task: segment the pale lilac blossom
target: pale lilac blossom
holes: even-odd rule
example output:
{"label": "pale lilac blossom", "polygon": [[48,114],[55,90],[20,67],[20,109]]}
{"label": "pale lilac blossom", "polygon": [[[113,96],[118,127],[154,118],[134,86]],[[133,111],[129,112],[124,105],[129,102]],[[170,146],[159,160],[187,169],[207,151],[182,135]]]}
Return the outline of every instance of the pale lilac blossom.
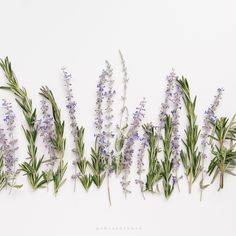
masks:
{"label": "pale lilac blossom", "polygon": [[42,119],[38,120],[37,123],[37,128],[41,137],[43,138],[43,141],[46,149],[47,149],[49,157],[49,162],[46,164],[49,166],[53,167],[55,164],[57,158],[56,155],[55,151],[55,147],[52,141],[55,136],[54,123],[53,117],[50,112],[48,102],[44,99],[42,100],[41,101],[41,105]]}
{"label": "pale lilac blossom", "polygon": [[158,119],[159,123],[157,131],[158,139],[158,140],[162,139],[162,135],[161,132],[163,129],[165,125],[165,123],[166,115],[170,107],[170,102],[173,96],[173,92],[175,85],[176,79],[178,78],[173,70],[167,77],[167,82],[165,94],[165,98],[163,104],[162,102],[161,107]]}
{"label": "pale lilac blossom", "polygon": [[179,130],[180,120],[179,122],[180,117],[181,103],[182,91],[178,84],[176,82],[175,85],[175,92],[174,92],[172,100],[173,108],[171,112],[172,118],[171,116],[172,124],[172,133],[171,148],[173,157],[172,161],[173,165],[173,172],[172,179],[174,185],[176,183],[178,178],[177,173],[177,171],[180,165],[180,160],[179,156],[180,152],[180,137]]}
{"label": "pale lilac blossom", "polygon": [[121,182],[122,188],[125,194],[126,196],[126,194],[131,192],[128,188],[129,184],[130,186],[130,182],[128,179],[130,172],[130,170],[133,160],[134,147],[135,141],[139,139],[139,137],[138,130],[145,115],[144,113],[145,111],[145,106],[146,102],[145,97],[140,103],[139,107],[136,108],[136,112],[133,115],[133,121],[130,126],[129,130],[128,130],[125,142],[124,151],[123,173],[123,174]]}
{"label": "pale lilac blossom", "polygon": [[12,104],[5,99],[2,100],[2,105],[5,111],[3,121],[4,121],[6,125],[6,131],[3,130],[5,129],[0,129],[0,147],[3,157],[5,169],[5,173],[8,183],[6,184],[11,184],[9,185],[13,186],[17,175],[18,175],[20,170],[16,169],[16,164],[18,159],[16,156],[16,152],[18,149],[17,142],[18,140],[14,138],[15,122],[15,115],[12,108]]}

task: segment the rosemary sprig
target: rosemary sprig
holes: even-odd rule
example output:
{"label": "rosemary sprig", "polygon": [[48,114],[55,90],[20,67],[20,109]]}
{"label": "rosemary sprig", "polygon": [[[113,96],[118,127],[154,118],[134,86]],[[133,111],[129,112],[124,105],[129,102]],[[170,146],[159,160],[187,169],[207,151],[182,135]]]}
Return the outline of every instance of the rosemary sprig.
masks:
{"label": "rosemary sprig", "polygon": [[28,144],[27,147],[28,149],[29,161],[24,163],[20,165],[21,169],[27,177],[33,189],[37,189],[43,187],[45,187],[46,181],[44,174],[44,172],[40,170],[43,162],[43,156],[38,159],[37,156],[37,145],[36,147],[37,129],[35,123],[37,117],[35,108],[33,108],[32,101],[28,96],[26,89],[24,87],[20,87],[13,71],[8,57],[6,57],[5,60],[0,59],[0,66],[4,72],[5,76],[7,80],[7,86],[2,86],[1,88],[10,90],[16,97],[16,101],[21,108],[24,116],[27,123],[27,126],[23,128]]}
{"label": "rosemary sprig", "polygon": [[77,162],[77,166],[79,170],[79,177],[78,177],[85,190],[88,191],[92,183],[92,176],[91,174],[87,174],[88,161],[85,159],[84,154],[84,128],[82,127],[79,128],[77,125],[76,139],[75,143],[76,147],[76,152],[78,156],[79,160]]}
{"label": "rosemary sprig", "polygon": [[0,190],[1,190],[7,186],[8,180],[6,174],[5,176],[4,167],[3,154],[1,151],[0,158]]}
{"label": "rosemary sprig", "polygon": [[181,160],[185,171],[185,174],[188,180],[189,193],[191,193],[192,185],[195,181],[200,173],[201,169],[201,154],[198,150],[197,144],[200,133],[197,123],[196,124],[197,117],[195,113],[196,99],[196,95],[193,100],[193,102],[190,95],[190,91],[188,81],[183,76],[181,80],[177,80],[183,92],[183,99],[187,113],[188,124],[185,130],[186,139],[182,141],[185,147],[185,151],[181,150],[180,155]]}
{"label": "rosemary sprig", "polygon": [[52,142],[55,148],[56,156],[59,161],[59,163],[55,170],[52,170],[52,179],[54,183],[54,190],[55,194],[57,193],[61,186],[65,183],[66,179],[64,177],[65,172],[67,168],[67,163],[65,164],[63,159],[65,150],[66,140],[64,137],[64,121],[61,121],[61,113],[56,102],[52,92],[47,86],[43,86],[42,88],[41,86],[40,92],[39,94],[49,101],[51,105],[53,114],[54,121],[55,135],[56,136],[52,137]]}
{"label": "rosemary sprig", "polygon": [[106,175],[105,170],[106,165],[101,155],[101,146],[100,148],[97,144],[97,142],[95,142],[95,147],[93,148],[91,148],[91,162],[88,162],[88,164],[92,172],[93,172],[92,179],[95,185],[99,188],[100,188],[104,179]]}
{"label": "rosemary sprig", "polygon": [[235,144],[236,138],[236,124],[235,120],[236,116],[233,116],[233,117],[230,122],[228,118],[224,117],[220,118],[215,121],[214,129],[214,133],[211,137],[215,143],[213,144],[212,145],[212,153],[214,157],[211,161],[208,168],[208,172],[209,176],[213,174],[212,184],[218,175],[220,175],[220,177],[219,190],[224,188],[224,177],[225,173],[232,175],[236,175],[233,171],[233,170],[236,166],[236,149],[235,151],[236,142]]}
{"label": "rosemary sprig", "polygon": [[[154,186],[161,178],[161,165],[158,159],[157,160],[157,155],[160,151],[158,148],[157,139],[157,135],[156,135],[154,126],[150,124],[147,124],[142,126],[148,138],[148,151],[149,165],[148,174],[147,172],[146,178],[145,191],[154,192]],[[158,188],[157,186],[157,190],[159,191]]]}
{"label": "rosemary sprig", "polygon": [[174,189],[174,184],[170,182],[172,182],[173,163],[172,160],[172,150],[171,146],[172,132],[173,131],[172,126],[172,121],[170,115],[166,115],[164,131],[163,146],[164,160],[161,161],[161,174],[164,192],[165,197],[168,198],[169,198],[172,193]]}

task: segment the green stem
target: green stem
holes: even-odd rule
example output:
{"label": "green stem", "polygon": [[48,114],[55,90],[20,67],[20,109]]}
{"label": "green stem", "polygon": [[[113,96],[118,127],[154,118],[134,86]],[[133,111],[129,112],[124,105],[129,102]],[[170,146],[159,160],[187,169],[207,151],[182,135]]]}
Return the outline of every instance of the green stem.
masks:
{"label": "green stem", "polygon": [[224,173],[225,172],[221,171],[220,176],[220,189],[223,189],[224,185]]}
{"label": "green stem", "polygon": [[192,170],[189,175],[188,187],[188,191],[190,195],[192,191]]}

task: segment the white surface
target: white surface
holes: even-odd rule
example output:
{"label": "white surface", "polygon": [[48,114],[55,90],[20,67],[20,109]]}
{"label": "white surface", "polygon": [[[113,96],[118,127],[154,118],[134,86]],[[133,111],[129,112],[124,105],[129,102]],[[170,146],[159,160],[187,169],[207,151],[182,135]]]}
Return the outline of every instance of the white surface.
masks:
{"label": "white surface", "polygon": [[[86,127],[86,156],[89,157],[89,146],[93,144],[93,121],[96,83],[106,58],[113,64],[117,88],[121,86],[121,76],[118,49],[122,50],[127,63],[130,80],[128,91],[129,111],[133,112],[136,105],[144,95],[148,100],[146,121],[156,121],[164,92],[165,78],[173,66],[178,74],[188,76],[192,92],[198,95],[197,110],[200,124],[204,111],[211,102],[217,88],[223,86],[225,90],[223,101],[218,114],[231,116],[236,111],[235,102],[236,98],[235,87],[236,24],[235,1],[202,0],[194,1],[188,0],[168,1],[108,0],[60,1],[0,0],[0,20],[1,24],[0,57],[9,56],[20,83],[26,87],[35,105],[39,107],[40,98],[37,94],[41,85],[47,84],[53,91],[62,110],[63,117],[67,123],[66,133],[69,137],[68,120],[64,99],[64,92],[60,76],[60,68],[65,65],[71,71],[74,78],[74,88],[79,107],[80,122]],[[168,202],[162,198],[146,194],[146,201],[143,201],[137,187],[133,183],[132,188],[133,193],[125,201],[118,179],[111,182],[113,207],[108,207],[106,184],[98,191],[93,187],[87,195],[80,186],[74,194],[72,182],[68,181],[56,198],[45,190],[33,192],[22,176],[19,181],[25,184],[23,189],[12,194],[1,193],[0,235],[58,235],[168,235],[235,235],[234,227],[236,204],[236,178],[226,177],[224,190],[218,193],[216,184],[204,192],[203,202],[199,203],[199,187],[195,183],[192,195],[187,195],[187,185],[185,179],[181,182],[181,194],[175,192]],[[26,142],[19,124],[24,122],[20,109],[14,104],[18,117],[18,127],[17,134],[20,140],[19,158],[22,162],[26,155]],[[70,153],[71,141],[68,141],[66,160],[71,164],[72,157]],[[6,92],[1,91],[0,98],[9,97],[13,102],[13,96]],[[101,230],[105,227],[118,227],[122,229],[113,229]],[[69,180],[72,171],[71,166],[67,174]],[[131,178],[135,180],[135,168]],[[120,109],[117,102],[116,113]],[[135,227],[134,231],[125,227]],[[1,78],[1,85],[5,84]]]}

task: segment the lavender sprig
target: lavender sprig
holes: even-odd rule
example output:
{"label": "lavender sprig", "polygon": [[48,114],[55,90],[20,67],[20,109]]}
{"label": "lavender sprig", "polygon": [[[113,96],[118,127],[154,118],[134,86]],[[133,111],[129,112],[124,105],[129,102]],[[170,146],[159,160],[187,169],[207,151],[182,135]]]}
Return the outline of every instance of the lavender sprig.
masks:
{"label": "lavender sprig", "polygon": [[205,160],[207,157],[205,153],[207,145],[209,144],[209,137],[211,133],[212,129],[212,123],[215,122],[216,118],[216,117],[215,113],[220,103],[220,101],[222,98],[222,94],[224,90],[223,88],[219,88],[217,89],[217,93],[214,97],[213,103],[210,106],[205,112],[205,116],[204,117],[202,130],[201,134],[202,156],[202,169],[201,173],[200,190],[200,200],[202,200],[203,189],[207,187],[209,185],[204,185],[204,174],[206,171],[204,168],[204,164]]}
{"label": "lavender sprig", "polygon": [[107,72],[104,69],[101,75],[100,75],[98,84],[97,85],[96,99],[95,118],[95,123],[94,121],[96,131],[94,137],[95,135],[95,143],[94,148],[91,148],[91,162],[87,162],[93,174],[92,179],[95,185],[96,185],[99,189],[105,177],[106,172],[104,174],[106,164],[105,163],[104,155],[105,137],[103,127],[104,120],[103,119],[104,92]]}
{"label": "lavender sprig", "polygon": [[127,70],[126,63],[122,54],[120,50],[119,53],[121,61],[123,77],[123,93],[121,97],[122,105],[120,113],[120,120],[118,125],[117,126],[117,134],[115,142],[116,157],[113,163],[115,170],[115,171],[118,176],[121,172],[123,167],[123,156],[122,154],[124,145],[125,137],[125,131],[127,130],[128,126],[128,118],[129,114],[128,113],[128,109],[126,104],[127,100],[127,85],[129,80]]}
{"label": "lavender sprig", "polygon": [[137,159],[137,171],[138,179],[135,180],[135,183],[138,184],[139,184],[143,199],[145,199],[144,194],[144,186],[145,188],[144,181],[142,179],[142,175],[145,170],[144,167],[144,161],[143,161],[146,149],[146,148],[148,145],[148,137],[146,132],[143,132],[143,135],[141,139],[140,137],[141,144],[140,142],[140,146],[138,150]]}
{"label": "lavender sprig", "polygon": [[127,193],[131,193],[131,192],[128,188],[130,182],[128,179],[130,173],[130,169],[133,161],[132,160],[134,151],[133,147],[135,142],[139,137],[138,132],[138,130],[144,117],[145,106],[146,102],[145,97],[140,103],[139,107],[136,108],[136,112],[133,115],[133,122],[132,122],[128,131],[127,134],[124,147],[124,153],[123,174],[121,184],[126,197]]}
{"label": "lavender sprig", "polygon": [[163,129],[165,126],[166,115],[170,107],[170,103],[173,95],[173,92],[177,78],[177,77],[173,70],[167,77],[167,83],[165,93],[165,97],[164,101],[161,105],[160,114],[159,112],[158,121],[158,125],[159,126],[155,127],[152,125],[143,126],[145,131],[149,137],[148,147],[149,151],[149,167],[148,172],[146,178],[146,191],[153,192],[154,192],[154,185],[157,184],[157,191],[158,189],[158,184],[157,182],[161,179],[160,172],[161,171],[160,166],[161,168],[160,163],[157,158],[159,152],[161,151],[159,146],[162,139],[162,133]]}
{"label": "lavender sprig", "polygon": [[161,133],[165,126],[165,121],[167,112],[170,107],[170,102],[173,95],[173,93],[175,82],[178,77],[175,74],[173,70],[167,77],[167,82],[165,94],[165,98],[163,103],[161,105],[161,109],[159,115],[159,123],[157,129],[157,134],[158,140],[162,139],[162,133]]}
{"label": "lavender sprig", "polygon": [[84,156],[84,129],[81,125],[79,128],[76,117],[76,105],[77,105],[74,99],[71,80],[72,76],[67,72],[65,68],[62,68],[65,84],[67,105],[66,106],[69,112],[70,121],[71,133],[72,134],[75,147],[72,150],[75,155],[76,159],[72,162],[75,168],[74,175],[73,173],[72,178],[74,181],[74,191],[76,187],[76,182],[78,178],[86,191],[88,191],[92,183],[92,177],[89,173],[88,175],[87,172],[88,162]]}
{"label": "lavender sprig", "polygon": [[22,110],[24,116],[27,123],[27,127],[23,127],[24,131],[28,144],[27,146],[28,150],[29,160],[20,165],[21,169],[27,177],[33,189],[37,189],[45,186],[47,181],[44,177],[44,173],[41,168],[43,161],[43,156],[39,160],[37,157],[37,148],[36,144],[37,134],[37,129],[35,125],[35,122],[37,118],[36,111],[32,104],[32,100],[28,96],[26,89],[24,87],[20,87],[13,71],[8,57],[6,57],[5,60],[0,60],[0,66],[4,72],[7,80],[7,86],[0,87],[9,90],[16,96],[16,101]]}
{"label": "lavender sprig", "polygon": [[54,123],[54,131],[55,135],[51,138],[51,142],[54,147],[56,156],[56,160],[58,161],[57,166],[55,166],[56,169],[52,171],[52,179],[54,183],[54,193],[57,194],[61,186],[65,183],[66,179],[64,177],[65,172],[67,168],[67,163],[65,164],[63,159],[65,150],[66,140],[64,137],[64,121],[61,121],[61,114],[54,97],[52,92],[46,85],[45,87],[41,87],[40,91],[40,95],[44,97],[51,105],[53,115]]}
{"label": "lavender sprig", "polygon": [[4,120],[4,121],[6,123],[7,131],[8,140],[6,136],[4,154],[5,169],[6,169],[5,173],[7,177],[7,183],[11,188],[19,188],[23,186],[21,185],[17,185],[16,182],[16,178],[20,171],[19,169],[16,169],[16,166],[18,159],[16,156],[16,151],[17,151],[19,147],[17,145],[18,140],[14,138],[14,131],[16,127],[15,124],[15,115],[12,108],[12,104],[5,99],[1,100],[3,101],[2,105],[5,111]]}
{"label": "lavender sprig", "polygon": [[16,152],[18,148],[17,143],[17,139],[14,138],[15,122],[15,115],[12,109],[12,105],[4,99],[2,104],[3,108],[5,111],[4,115],[4,119],[3,119],[6,124],[6,130],[2,129],[0,129],[0,179],[0,189],[10,186],[11,187],[10,191],[11,193],[12,188],[19,188],[23,186],[21,185],[17,185],[16,182],[16,178],[20,171],[16,169],[16,165],[17,161]]}
{"label": "lavender sprig", "polygon": [[41,99],[41,105],[42,119],[38,120],[37,124],[37,128],[41,137],[43,138],[43,141],[45,145],[45,147],[48,151],[49,159],[46,161],[47,169],[45,172],[45,177],[47,181],[47,185],[48,185],[52,178],[53,170],[54,167],[57,159],[55,146],[54,145],[52,141],[55,136],[54,124],[54,120],[52,114],[51,116],[51,111],[49,111],[49,106],[47,100],[43,99],[42,101]]}
{"label": "lavender sprig", "polygon": [[113,88],[114,81],[112,75],[113,77],[113,71],[109,62],[107,60],[106,62],[106,90],[104,94],[106,105],[105,110],[104,131],[103,131],[105,138],[104,154],[106,162],[107,176],[107,181],[108,195],[110,206],[111,204],[110,183],[109,185],[110,174],[113,170],[112,169],[112,164],[114,160],[114,150],[111,150],[111,143],[114,136],[114,134],[112,130],[113,126],[113,117],[114,119],[113,110],[113,102],[114,104],[113,98],[115,94],[115,90]]}
{"label": "lavender sprig", "polygon": [[172,180],[174,184],[177,184],[177,187],[180,192],[179,184],[178,169],[180,165],[180,157],[179,159],[180,152],[179,147],[180,149],[180,143],[179,124],[180,126],[179,120],[180,116],[179,114],[181,107],[181,103],[182,91],[176,81],[175,86],[175,91],[174,95],[172,99],[173,108],[171,112],[172,118],[172,133],[171,146],[173,158],[172,160],[173,166],[173,171]]}

